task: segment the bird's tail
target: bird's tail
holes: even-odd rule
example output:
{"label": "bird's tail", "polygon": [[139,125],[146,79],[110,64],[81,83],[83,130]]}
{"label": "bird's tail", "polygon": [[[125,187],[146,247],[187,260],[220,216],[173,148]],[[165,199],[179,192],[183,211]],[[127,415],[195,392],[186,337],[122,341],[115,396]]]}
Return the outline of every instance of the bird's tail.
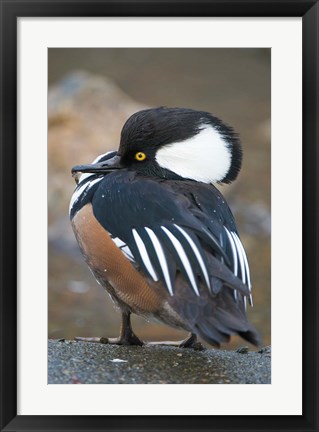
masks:
{"label": "bird's tail", "polygon": [[229,342],[231,335],[238,335],[252,344],[256,346],[261,346],[261,340],[260,336],[256,330],[247,320],[246,316],[241,313],[236,314],[218,310],[216,310],[214,315],[210,316],[204,316],[197,321],[194,327],[194,332],[196,333],[207,342],[215,346],[219,347],[221,343]]}

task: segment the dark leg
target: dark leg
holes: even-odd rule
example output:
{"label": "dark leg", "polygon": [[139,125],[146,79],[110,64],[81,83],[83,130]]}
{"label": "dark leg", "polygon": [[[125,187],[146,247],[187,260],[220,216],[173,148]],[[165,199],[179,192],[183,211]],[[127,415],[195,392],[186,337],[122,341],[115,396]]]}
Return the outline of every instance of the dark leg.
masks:
{"label": "dark leg", "polygon": [[95,342],[107,344],[128,345],[138,345],[142,346],[143,342],[135,335],[131,327],[130,312],[122,312],[122,320],[120,334],[119,338],[107,338],[103,337],[99,338],[89,338],[77,337],[74,339],[78,341],[91,342]]}
{"label": "dark leg", "polygon": [[130,317],[131,313],[129,312],[122,313],[122,322],[121,326],[120,335],[118,338],[110,338],[108,339],[108,343],[121,345],[138,345],[142,346],[144,344],[143,343],[134,333],[131,326],[131,322]]}
{"label": "dark leg", "polygon": [[182,341],[181,342],[179,345],[180,348],[191,348],[195,350],[203,350],[205,349],[201,343],[197,341],[197,335],[194,333],[190,333],[189,337]]}
{"label": "dark leg", "polygon": [[199,342],[197,341],[197,337],[195,333],[190,333],[189,338],[188,336],[185,340],[179,341],[173,341],[153,342],[147,342],[147,345],[153,345],[151,346],[162,345],[173,346],[181,348],[188,348],[201,351],[205,349],[203,345]]}

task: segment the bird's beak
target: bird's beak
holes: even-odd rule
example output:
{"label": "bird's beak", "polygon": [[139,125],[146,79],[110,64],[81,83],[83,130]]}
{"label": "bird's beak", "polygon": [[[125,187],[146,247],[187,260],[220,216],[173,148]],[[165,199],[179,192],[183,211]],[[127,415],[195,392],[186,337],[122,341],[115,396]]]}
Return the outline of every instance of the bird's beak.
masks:
{"label": "bird's beak", "polygon": [[122,168],[121,164],[120,163],[120,156],[116,155],[111,158],[101,162],[94,164],[82,165],[74,166],[71,171],[72,175],[74,176],[78,173],[99,173],[101,174],[117,170]]}

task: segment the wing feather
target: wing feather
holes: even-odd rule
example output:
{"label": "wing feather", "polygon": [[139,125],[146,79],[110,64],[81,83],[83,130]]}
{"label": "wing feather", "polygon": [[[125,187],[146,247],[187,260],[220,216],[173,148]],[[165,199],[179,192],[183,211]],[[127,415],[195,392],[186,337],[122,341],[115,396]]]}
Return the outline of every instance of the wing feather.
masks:
{"label": "wing feather", "polygon": [[135,228],[132,231],[135,242],[141,258],[148,273],[152,278],[155,282],[159,280],[159,278],[156,273],[149,256],[148,250],[145,243],[143,241],[141,237]]}
{"label": "wing feather", "polygon": [[170,294],[173,295],[173,287],[174,285],[172,277],[172,273],[169,269],[168,258],[162,245],[158,238],[152,229],[145,227],[145,229],[152,243],[155,250],[155,254],[153,256],[153,260],[157,260],[159,264],[161,270],[161,274],[164,276],[165,284]]}
{"label": "wing feather", "polygon": [[[251,295],[251,284],[247,257],[237,233],[233,217],[221,194],[213,186],[188,182],[160,181],[138,176],[135,172],[122,170],[108,175],[99,183],[98,193],[94,195],[92,202],[94,214],[98,220],[112,236],[125,244],[133,257],[135,265],[141,267],[142,271],[155,281],[160,280],[166,287],[170,295],[173,296],[176,272],[180,272],[191,288],[192,292],[198,297],[205,287],[212,295],[216,295],[222,288],[218,281],[232,290],[236,301]],[[103,194],[104,200],[98,199]],[[196,190],[196,195],[191,191]]]}

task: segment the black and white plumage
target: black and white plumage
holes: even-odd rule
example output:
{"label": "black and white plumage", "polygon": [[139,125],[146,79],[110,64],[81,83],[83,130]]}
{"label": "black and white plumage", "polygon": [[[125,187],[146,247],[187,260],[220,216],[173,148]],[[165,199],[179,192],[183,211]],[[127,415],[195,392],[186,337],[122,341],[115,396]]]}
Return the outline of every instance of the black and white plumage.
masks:
{"label": "black and white plumage", "polygon": [[[178,108],[158,108],[139,112],[130,117],[122,129],[119,151],[110,152],[97,158],[92,164],[73,167],[73,173],[82,173],[70,204],[70,215],[76,235],[83,250],[85,246],[74,221],[80,210],[91,204],[94,217],[130,263],[132,268],[144,277],[150,287],[159,297],[158,305],[151,313],[119,299],[120,306],[128,311],[160,320],[173,326],[183,328],[215,345],[228,341],[231,334],[238,334],[253,343],[259,344],[259,336],[246,319],[246,299],[252,304],[250,271],[246,254],[238,233],[233,216],[223,196],[212,183],[229,183],[236,178],[241,166],[241,148],[237,135],[218,119],[205,112]],[[101,278],[101,273],[86,255],[87,261],[100,282],[108,289],[108,281],[112,286],[112,298],[118,300],[120,288],[107,277],[109,269],[105,269],[105,276]]]}

